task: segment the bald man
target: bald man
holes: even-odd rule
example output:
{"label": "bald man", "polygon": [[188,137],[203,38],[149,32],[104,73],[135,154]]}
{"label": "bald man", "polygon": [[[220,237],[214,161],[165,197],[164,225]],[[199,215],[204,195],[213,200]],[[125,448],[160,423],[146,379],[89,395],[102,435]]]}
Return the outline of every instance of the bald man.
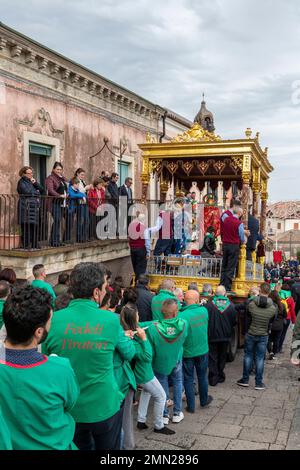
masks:
{"label": "bald man", "polygon": [[236,325],[236,311],[234,305],[231,303],[226,294],[226,290],[224,286],[217,286],[216,293],[212,300],[207,303],[206,306],[209,316],[208,332],[209,348],[209,382],[210,386],[214,386],[225,381],[225,375],[224,371],[226,363],[228,344],[231,339],[233,327]]}
{"label": "bald man", "polygon": [[162,305],[165,300],[171,299],[176,300],[179,309],[181,308],[181,304],[174,292],[176,287],[176,286],[173,280],[167,278],[162,281],[158,294],[153,297],[151,305],[153,320],[158,320],[160,321],[164,319],[164,316],[162,312]]}
{"label": "bald man", "polygon": [[207,308],[199,304],[200,300],[199,292],[192,290],[188,290],[184,296],[185,305],[179,313],[179,317],[187,321],[188,327],[188,333],[187,338],[183,346],[183,364],[184,384],[187,401],[187,406],[186,411],[193,414],[195,410],[194,370],[196,370],[198,381],[200,401],[200,407],[207,407],[213,398],[208,395],[208,379],[207,375],[208,365],[208,313]]}

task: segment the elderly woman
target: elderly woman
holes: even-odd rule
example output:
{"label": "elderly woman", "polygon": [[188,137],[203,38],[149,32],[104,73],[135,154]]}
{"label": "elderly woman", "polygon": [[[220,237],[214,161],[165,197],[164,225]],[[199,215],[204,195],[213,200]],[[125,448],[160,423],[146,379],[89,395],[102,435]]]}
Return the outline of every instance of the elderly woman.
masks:
{"label": "elderly woman", "polygon": [[39,210],[40,212],[41,201],[40,196],[44,193],[44,189],[39,184],[33,177],[33,169],[29,166],[24,166],[19,172],[20,179],[17,186],[17,191],[20,196],[18,204],[18,219],[21,229],[21,236],[23,248],[26,249],[30,248],[34,249],[38,248]]}

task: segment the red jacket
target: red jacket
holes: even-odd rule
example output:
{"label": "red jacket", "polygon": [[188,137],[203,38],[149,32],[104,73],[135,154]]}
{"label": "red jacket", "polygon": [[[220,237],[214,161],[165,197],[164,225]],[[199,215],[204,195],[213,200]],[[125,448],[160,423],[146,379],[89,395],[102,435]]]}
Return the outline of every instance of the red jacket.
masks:
{"label": "red jacket", "polygon": [[290,297],[286,299],[288,307],[287,318],[287,320],[291,320],[292,324],[295,324],[296,320],[295,306],[295,302],[293,298],[291,297]]}
{"label": "red jacket", "polygon": [[91,188],[88,193],[88,205],[90,213],[95,214],[96,214],[97,209],[104,201],[104,199],[105,191],[100,189],[100,198],[99,195],[99,189],[98,192],[96,188]]}

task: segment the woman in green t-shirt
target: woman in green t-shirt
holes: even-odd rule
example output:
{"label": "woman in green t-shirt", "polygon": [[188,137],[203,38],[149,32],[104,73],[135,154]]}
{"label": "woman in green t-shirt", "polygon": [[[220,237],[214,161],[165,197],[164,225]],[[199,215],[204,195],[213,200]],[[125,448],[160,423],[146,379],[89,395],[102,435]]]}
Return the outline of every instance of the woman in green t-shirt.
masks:
{"label": "woman in green t-shirt", "polygon": [[[132,334],[136,352],[135,356],[131,364],[136,379],[136,383],[142,386],[142,391],[138,411],[138,419],[137,428],[141,430],[148,428],[146,422],[148,406],[150,398],[153,397],[154,401],[154,432],[172,435],[176,433],[163,425],[163,414],[166,398],[165,391],[157,379],[154,375],[152,367],[152,348],[150,343],[147,338],[145,329],[139,327],[139,317],[136,305],[132,303],[127,303],[123,308],[120,315],[120,320],[124,330]],[[123,419],[124,443],[124,448],[130,433],[133,437],[132,416],[131,410],[132,406],[133,391],[131,397],[126,397]],[[130,407],[130,413],[126,417],[126,402],[128,398]],[[131,433],[128,429],[132,429]]]}

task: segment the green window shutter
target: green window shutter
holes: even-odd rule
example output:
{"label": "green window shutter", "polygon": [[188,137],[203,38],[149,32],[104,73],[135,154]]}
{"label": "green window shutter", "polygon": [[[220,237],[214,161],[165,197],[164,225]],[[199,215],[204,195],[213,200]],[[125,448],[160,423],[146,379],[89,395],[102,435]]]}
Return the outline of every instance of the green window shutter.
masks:
{"label": "green window shutter", "polygon": [[32,154],[44,156],[48,156],[50,157],[52,153],[52,147],[48,145],[31,143],[29,145],[29,152]]}

